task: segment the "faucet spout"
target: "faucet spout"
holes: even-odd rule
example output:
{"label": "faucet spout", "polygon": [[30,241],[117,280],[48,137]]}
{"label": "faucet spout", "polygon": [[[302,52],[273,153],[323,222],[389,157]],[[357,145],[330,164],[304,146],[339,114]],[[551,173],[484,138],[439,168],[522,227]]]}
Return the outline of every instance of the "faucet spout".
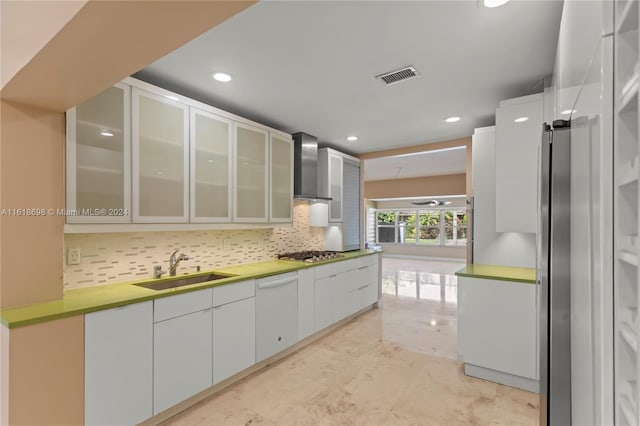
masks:
{"label": "faucet spout", "polygon": [[188,260],[189,258],[186,254],[182,253],[178,254],[179,250],[177,248],[171,255],[169,261],[169,272],[170,276],[175,276],[177,271],[178,264],[183,260]]}

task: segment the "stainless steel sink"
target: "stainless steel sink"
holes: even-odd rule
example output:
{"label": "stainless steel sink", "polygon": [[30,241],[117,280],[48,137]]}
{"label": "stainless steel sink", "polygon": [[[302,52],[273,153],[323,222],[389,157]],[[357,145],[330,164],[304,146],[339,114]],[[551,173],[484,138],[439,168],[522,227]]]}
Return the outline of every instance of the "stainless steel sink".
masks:
{"label": "stainless steel sink", "polygon": [[134,285],[154,290],[162,290],[180,287],[200,283],[213,281],[228,278],[235,275],[226,275],[213,273],[205,275],[177,278],[136,284]]}

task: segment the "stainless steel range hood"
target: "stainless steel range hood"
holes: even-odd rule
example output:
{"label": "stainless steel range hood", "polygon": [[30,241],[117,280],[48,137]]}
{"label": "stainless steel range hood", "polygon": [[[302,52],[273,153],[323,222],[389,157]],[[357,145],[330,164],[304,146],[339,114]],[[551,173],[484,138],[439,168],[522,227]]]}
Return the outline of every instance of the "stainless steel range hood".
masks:
{"label": "stainless steel range hood", "polygon": [[292,134],[294,141],[294,199],[321,200],[331,200],[330,196],[329,198],[318,193],[318,145],[316,137],[302,132]]}

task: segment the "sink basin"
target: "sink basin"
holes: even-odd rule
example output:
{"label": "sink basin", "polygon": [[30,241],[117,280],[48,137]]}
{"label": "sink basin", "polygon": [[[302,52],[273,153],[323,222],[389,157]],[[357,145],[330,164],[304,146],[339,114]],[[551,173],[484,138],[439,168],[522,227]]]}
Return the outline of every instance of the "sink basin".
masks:
{"label": "sink basin", "polygon": [[175,288],[204,282],[208,282],[232,277],[234,275],[225,275],[212,273],[206,275],[196,276],[177,278],[166,280],[142,283],[134,285],[154,290],[162,290]]}

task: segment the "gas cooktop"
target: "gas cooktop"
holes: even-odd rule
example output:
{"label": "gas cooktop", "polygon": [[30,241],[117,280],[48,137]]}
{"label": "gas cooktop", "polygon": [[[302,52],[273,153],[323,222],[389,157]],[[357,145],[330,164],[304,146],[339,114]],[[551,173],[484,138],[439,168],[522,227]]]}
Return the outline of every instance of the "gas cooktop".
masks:
{"label": "gas cooktop", "polygon": [[277,256],[279,260],[304,261],[312,263],[327,260],[344,257],[338,252],[330,251],[300,251],[302,252],[287,253],[281,254]]}

